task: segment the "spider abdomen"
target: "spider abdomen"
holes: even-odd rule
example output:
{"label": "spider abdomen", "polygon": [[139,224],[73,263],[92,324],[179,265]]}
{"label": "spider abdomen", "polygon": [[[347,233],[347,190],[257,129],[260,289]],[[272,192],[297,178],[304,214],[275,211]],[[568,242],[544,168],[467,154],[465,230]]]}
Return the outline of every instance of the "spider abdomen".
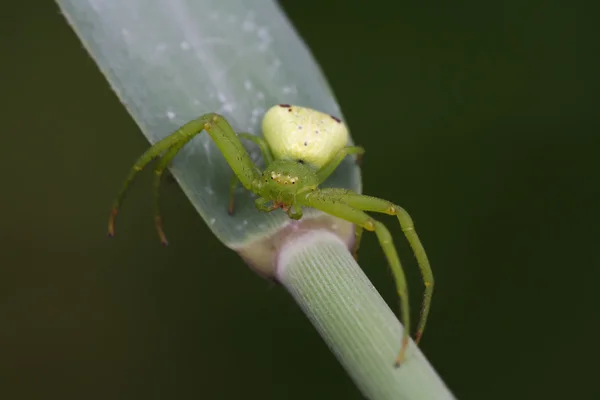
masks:
{"label": "spider abdomen", "polygon": [[341,149],[347,145],[349,135],[346,125],[337,118],[318,111],[303,107],[285,104],[279,104],[268,110],[263,119],[263,136],[268,143],[275,158],[299,161],[311,165],[317,169],[319,169],[329,162]]}

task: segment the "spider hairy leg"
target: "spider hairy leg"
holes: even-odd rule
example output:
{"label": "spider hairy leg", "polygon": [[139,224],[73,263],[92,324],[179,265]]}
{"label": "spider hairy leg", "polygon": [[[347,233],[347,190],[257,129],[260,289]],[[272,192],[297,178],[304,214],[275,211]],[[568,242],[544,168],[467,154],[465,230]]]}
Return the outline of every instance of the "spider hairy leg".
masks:
{"label": "spider hairy leg", "polygon": [[395,366],[398,367],[404,360],[409,341],[410,321],[408,291],[404,272],[390,233],[386,227],[380,222],[372,218],[364,212],[347,204],[343,200],[345,194],[350,191],[338,189],[324,189],[311,192],[299,198],[299,203],[313,208],[318,209],[331,215],[351,222],[369,231],[374,231],[387,259],[394,276],[397,290],[401,303],[401,315],[404,326],[400,349],[395,361]]}
{"label": "spider hairy leg", "polygon": [[250,141],[256,144],[259,148],[264,159],[266,165],[271,164],[274,160],[272,153],[266,140],[261,137],[247,133],[243,132],[238,134],[239,138]]}
{"label": "spider hairy leg", "polygon": [[294,220],[299,220],[302,218],[303,214],[302,208],[296,204],[292,204],[287,211],[288,217]]}
{"label": "spider hairy leg", "polygon": [[[273,161],[273,156],[270,149],[268,143],[262,138],[248,133],[242,132],[244,133],[238,133],[238,137],[245,140],[251,141],[257,145],[258,145],[266,165],[270,165]],[[228,209],[228,214],[232,216],[234,212],[235,198],[235,191],[238,181],[237,176],[233,174],[230,184],[229,198]]]}
{"label": "spider hairy leg", "polygon": [[109,220],[108,232],[109,236],[114,236],[114,225],[115,219],[118,213],[118,210],[128,188],[136,176],[145,166],[156,158],[162,153],[178,143],[181,137],[176,133],[166,137],[153,145],[143,154],[139,157],[130,171],[116,199],[115,199]]}
{"label": "spider hairy leg", "polygon": [[275,204],[268,205],[271,201],[271,200],[267,198],[260,197],[255,200],[255,205],[258,210],[262,212],[270,212],[278,208],[280,208]]}
{"label": "spider hairy leg", "polygon": [[174,145],[168,150],[165,153],[157,162],[154,169],[153,189],[154,197],[154,213],[156,229],[162,244],[167,246],[168,242],[162,227],[162,218],[160,214],[159,199],[159,190],[162,176],[174,158],[181,149],[191,138],[190,138]]}
{"label": "spider hairy leg", "polygon": [[318,178],[321,183],[325,181],[337,168],[347,155],[357,155],[357,163],[361,162],[362,157],[365,152],[364,148],[359,146],[349,146],[341,149],[336,153],[334,157],[317,172]]}
{"label": "spider hairy leg", "polygon": [[356,154],[356,161],[355,161],[357,166],[362,167],[364,155],[365,153],[364,148],[363,151]]}
{"label": "spider hairy leg", "polygon": [[361,241],[363,232],[364,230],[361,226],[357,225],[355,225],[355,242],[353,248],[353,256],[356,261],[358,261],[358,253],[360,246]]}
{"label": "spider hairy leg", "polygon": [[260,180],[261,174],[228,122],[221,116],[211,112],[187,123],[173,133],[154,144],[136,161],[114,203],[112,211],[109,219],[108,230],[110,236],[114,236],[114,223],[119,208],[128,188],[137,174],[149,163],[164,153],[169,160],[160,168],[164,169],[183,146],[202,131],[206,131],[213,140],[244,187],[250,190]]}
{"label": "spider hairy leg", "polygon": [[235,199],[235,191],[239,181],[234,173],[231,178],[230,180],[229,193],[229,199],[228,206],[227,210],[229,215],[232,216],[234,213]]}
{"label": "spider hairy leg", "polygon": [[434,287],[434,276],[427,256],[423,246],[417,234],[411,217],[403,208],[388,201],[374,197],[362,195],[352,192],[348,192],[343,197],[342,201],[351,206],[364,211],[375,212],[396,216],[403,232],[412,249],[420,269],[425,288],[420,318],[415,335],[415,343],[418,344],[422,337],[428,317],[430,309]]}

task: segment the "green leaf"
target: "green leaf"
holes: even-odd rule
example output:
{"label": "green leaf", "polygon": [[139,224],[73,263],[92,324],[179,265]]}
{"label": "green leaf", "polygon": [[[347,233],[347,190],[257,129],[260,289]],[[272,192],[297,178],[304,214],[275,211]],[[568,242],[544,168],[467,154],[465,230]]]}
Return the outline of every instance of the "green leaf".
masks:
{"label": "green leaf", "polygon": [[[236,130],[260,134],[262,114],[272,105],[283,103],[302,105],[342,117],[335,99],[320,69],[306,47],[275,2],[262,0],[127,0],[58,0],[62,10],[119,97],[150,142],[154,143],[190,120],[210,111],[223,114]],[[233,218],[227,214],[231,170],[208,135],[202,133],[183,148],[170,169],[192,203],[213,232],[225,245],[237,249],[244,249],[257,240],[271,236],[292,222],[281,210],[266,214],[257,212],[252,194],[239,187],[236,196],[236,209]],[[361,191],[360,171],[348,157],[324,186],[340,187]],[[247,145],[256,161],[260,158],[258,148]],[[307,210],[306,219],[319,214],[313,210]]]}

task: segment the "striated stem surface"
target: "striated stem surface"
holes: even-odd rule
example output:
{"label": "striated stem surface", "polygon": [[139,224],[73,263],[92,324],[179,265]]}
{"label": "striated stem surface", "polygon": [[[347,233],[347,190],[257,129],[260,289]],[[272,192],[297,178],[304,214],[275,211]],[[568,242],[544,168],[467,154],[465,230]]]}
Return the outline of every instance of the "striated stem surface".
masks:
{"label": "striated stem surface", "polygon": [[454,398],[417,346],[411,341],[404,364],[398,368],[393,368],[394,361],[400,347],[402,327],[398,320],[348,251],[346,245],[336,236],[326,231],[313,231],[297,238],[284,246],[279,257],[277,269],[278,280],[286,287],[324,339],[329,347],[366,397],[372,400],[395,400],[406,399],[441,400]]}

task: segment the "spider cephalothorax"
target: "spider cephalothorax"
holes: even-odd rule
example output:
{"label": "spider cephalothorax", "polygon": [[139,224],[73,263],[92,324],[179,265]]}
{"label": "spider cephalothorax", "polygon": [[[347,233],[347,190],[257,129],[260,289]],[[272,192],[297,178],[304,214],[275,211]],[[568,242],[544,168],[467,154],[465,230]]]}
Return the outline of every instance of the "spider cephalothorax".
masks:
{"label": "spider cephalothorax", "polygon": [[[348,145],[349,136],[346,125],[336,117],[307,108],[284,104],[280,104],[269,109],[263,119],[263,138],[242,132],[237,134],[223,117],[214,113],[207,114],[187,123],[175,132],[155,144],[140,157],[132,169],[114,204],[109,223],[109,234],[114,235],[114,221],[118,208],[127,188],[137,173],[151,161],[163,154],[155,168],[155,196],[163,172],[182,147],[194,137],[204,131],[210,135],[235,173],[231,183],[229,214],[234,212],[234,187],[240,182],[244,187],[257,195],[256,206],[260,211],[268,212],[280,208],[294,219],[302,219],[302,207],[311,207],[355,224],[356,230],[355,254],[359,246],[363,230],[375,232],[394,275],[398,293],[401,299],[401,316],[405,327],[400,351],[396,359],[396,366],[403,361],[408,344],[410,323],[409,306],[405,276],[390,233],[382,223],[369,216],[365,211],[395,215],[417,259],[425,284],[425,291],[420,319],[415,336],[415,343],[419,341],[425,328],[433,290],[433,275],[423,247],[415,231],[411,218],[403,208],[385,200],[360,194],[346,189],[318,188],[335,170],[347,155],[361,156],[365,150],[361,147]],[[251,140],[258,145],[265,161],[266,167],[262,174],[252,160],[239,139]],[[157,205],[155,211],[156,228],[162,241],[166,242]]]}
{"label": "spider cephalothorax", "polygon": [[262,178],[257,184],[254,191],[259,194],[264,198],[271,199],[275,205],[280,207],[287,212],[290,207],[294,202],[298,194],[316,189],[319,184],[315,171],[311,166],[296,161],[279,159],[274,161],[268,165],[263,173]]}

